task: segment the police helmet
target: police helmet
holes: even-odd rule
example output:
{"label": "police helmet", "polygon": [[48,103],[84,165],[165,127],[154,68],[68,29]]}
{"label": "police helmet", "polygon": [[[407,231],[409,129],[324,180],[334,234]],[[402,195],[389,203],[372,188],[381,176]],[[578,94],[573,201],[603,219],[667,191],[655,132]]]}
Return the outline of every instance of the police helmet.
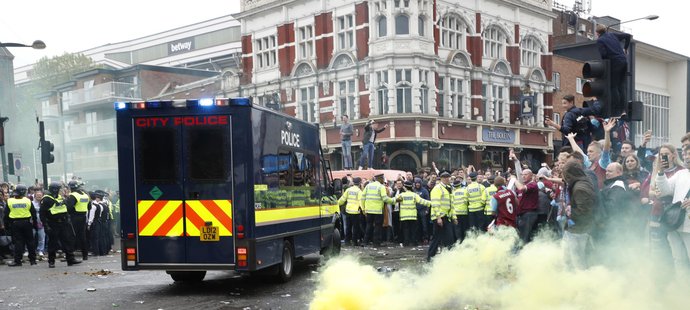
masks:
{"label": "police helmet", "polygon": [[52,196],[57,196],[59,193],[62,186],[60,182],[51,182],[48,188],[49,192]]}
{"label": "police helmet", "polygon": [[22,184],[18,184],[15,188],[14,191],[15,195],[20,196],[25,196],[27,192],[27,186]]}
{"label": "police helmet", "polygon": [[68,182],[68,185],[71,191],[75,191],[79,190],[81,184],[76,180],[72,180]]}

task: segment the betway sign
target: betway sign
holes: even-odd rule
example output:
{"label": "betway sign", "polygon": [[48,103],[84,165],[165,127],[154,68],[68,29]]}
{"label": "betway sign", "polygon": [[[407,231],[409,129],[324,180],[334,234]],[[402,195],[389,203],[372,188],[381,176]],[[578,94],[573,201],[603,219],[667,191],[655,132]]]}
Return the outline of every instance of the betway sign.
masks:
{"label": "betway sign", "polygon": [[168,54],[171,55],[188,52],[194,50],[194,42],[193,38],[187,38],[183,39],[171,42],[168,43]]}

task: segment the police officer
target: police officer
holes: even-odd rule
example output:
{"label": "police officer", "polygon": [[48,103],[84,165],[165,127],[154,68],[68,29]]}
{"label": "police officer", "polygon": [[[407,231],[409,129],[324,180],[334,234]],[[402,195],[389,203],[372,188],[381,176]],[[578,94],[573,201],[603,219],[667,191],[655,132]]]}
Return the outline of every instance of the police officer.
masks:
{"label": "police officer", "polygon": [[339,206],[340,205],[346,204],[345,212],[346,218],[346,233],[345,244],[353,243],[354,245],[358,245],[361,235],[360,229],[361,225],[359,216],[362,211],[361,204],[361,198],[362,192],[360,188],[362,178],[356,177],[353,180],[353,185],[346,189],[341,197],[338,201]]}
{"label": "police officer", "polygon": [[477,182],[477,172],[472,172],[469,176],[471,182],[467,185],[465,197],[467,199],[469,215],[469,228],[472,229],[481,230],[484,222],[484,212],[486,200],[487,200],[485,187],[481,183]]}
{"label": "police officer", "polygon": [[372,238],[372,232],[373,234],[373,244],[376,248],[381,245],[381,233],[383,222],[384,203],[391,204],[395,202],[392,198],[388,197],[386,188],[382,183],[384,180],[384,174],[378,174],[365,188],[362,194],[362,202],[366,215],[366,231],[364,239],[365,246]]}
{"label": "police officer", "polygon": [[439,244],[442,243],[446,248],[450,249],[454,241],[453,234],[453,227],[450,223],[457,224],[457,220],[452,207],[452,187],[450,183],[450,173],[445,171],[440,174],[441,182],[435,185],[430,194],[431,200],[431,218],[433,225],[433,237],[428,250],[427,261],[430,261],[437,253]]}
{"label": "police officer", "polygon": [[403,239],[403,246],[409,246],[415,244],[414,240],[417,223],[417,203],[427,207],[431,207],[431,201],[421,198],[413,189],[413,183],[409,180],[404,182],[405,191],[399,194],[400,200],[400,220]]}
{"label": "police officer", "polygon": [[14,249],[14,262],[7,265],[12,266],[22,266],[22,257],[25,247],[28,248],[29,261],[31,265],[36,265],[36,245],[34,235],[34,230],[37,224],[36,212],[32,202],[25,196],[27,192],[27,187],[22,184],[18,184],[14,190],[15,196],[8,199],[7,204],[8,209],[5,214],[4,219],[7,227],[11,227]]}
{"label": "police officer", "polygon": [[75,249],[81,249],[83,260],[88,260],[88,243],[86,233],[86,217],[90,200],[88,194],[84,193],[79,182],[75,180],[71,180],[68,184],[70,190],[70,194],[65,201],[65,204],[67,208],[76,237]]}
{"label": "police officer", "polygon": [[70,266],[81,263],[81,261],[76,260],[74,256],[73,249],[75,240],[75,236],[66,205],[64,204],[61,195],[60,197],[61,184],[57,182],[51,182],[49,186],[49,194],[45,195],[41,201],[40,215],[44,225],[45,230],[48,236],[48,256],[49,268],[54,268],[57,249],[61,245],[62,249],[66,256],[68,266]]}
{"label": "police officer", "polygon": [[483,232],[487,230],[488,226],[495,218],[495,214],[491,205],[491,200],[498,190],[498,188],[495,184],[495,177],[496,176],[492,175],[488,177],[489,186],[485,188],[486,195],[486,199],[484,213],[484,220],[482,228]]}
{"label": "police officer", "polygon": [[461,178],[457,179],[453,182],[452,205],[454,214],[456,215],[457,220],[457,224],[453,225],[454,229],[455,239],[457,241],[463,242],[465,237],[465,233],[469,226],[468,211],[468,205],[466,197],[466,187],[463,186],[464,182]]}

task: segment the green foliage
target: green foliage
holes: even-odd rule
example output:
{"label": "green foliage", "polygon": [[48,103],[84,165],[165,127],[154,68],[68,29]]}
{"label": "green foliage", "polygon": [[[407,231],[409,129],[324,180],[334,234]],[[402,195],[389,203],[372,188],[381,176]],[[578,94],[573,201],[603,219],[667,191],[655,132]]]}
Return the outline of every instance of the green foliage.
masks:
{"label": "green foliage", "polygon": [[66,53],[60,56],[56,56],[51,58],[43,57],[34,65],[31,77],[36,87],[38,92],[43,92],[48,91],[57,85],[70,81],[72,75],[86,71],[95,67],[95,65],[92,59],[82,54]]}

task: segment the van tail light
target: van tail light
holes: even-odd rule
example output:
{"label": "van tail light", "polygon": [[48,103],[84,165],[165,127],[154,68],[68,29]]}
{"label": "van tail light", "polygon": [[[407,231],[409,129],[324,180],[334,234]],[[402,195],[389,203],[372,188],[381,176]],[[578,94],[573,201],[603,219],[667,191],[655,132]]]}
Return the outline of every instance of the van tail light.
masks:
{"label": "van tail light", "polygon": [[236,250],[236,256],[237,266],[240,267],[247,267],[247,262],[248,252],[246,247],[238,247]]}

